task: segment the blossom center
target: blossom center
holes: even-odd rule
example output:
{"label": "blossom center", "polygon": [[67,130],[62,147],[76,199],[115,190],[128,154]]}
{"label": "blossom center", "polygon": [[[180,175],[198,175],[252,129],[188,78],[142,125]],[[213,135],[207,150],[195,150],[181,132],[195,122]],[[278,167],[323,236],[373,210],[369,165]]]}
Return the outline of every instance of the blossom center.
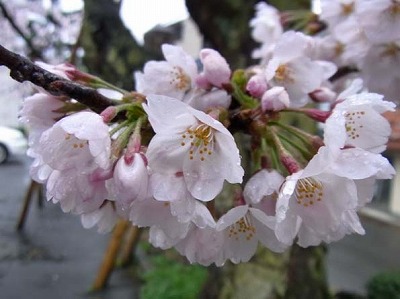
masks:
{"label": "blossom center", "polygon": [[238,220],[238,221],[230,226],[228,233],[228,237],[230,238],[234,238],[235,240],[239,240],[239,236],[243,236],[247,241],[251,240],[254,236],[256,232],[256,230],[255,226],[251,223],[251,218],[246,215]]}
{"label": "blossom center", "polygon": [[399,14],[400,14],[400,3],[397,1],[391,1],[393,2],[392,4],[389,8],[389,13],[392,15],[390,16],[395,16]]}
{"label": "blossom center", "polygon": [[182,134],[182,139],[181,146],[186,146],[186,144],[190,144],[189,151],[189,159],[192,160],[196,157],[200,159],[200,161],[204,161],[206,158],[206,156],[211,156],[213,152],[214,144],[214,129],[203,123],[197,125],[189,128]]}
{"label": "blossom center", "polygon": [[190,77],[186,74],[182,68],[178,66],[174,66],[172,70],[173,71],[170,71],[172,78],[169,83],[179,90],[185,91],[189,90],[191,85],[191,81]]}
{"label": "blossom center", "polygon": [[297,199],[297,203],[304,206],[305,207],[311,206],[318,202],[322,200],[324,194],[323,191],[323,186],[321,182],[313,178],[306,178],[304,179],[300,179],[297,183],[295,191],[295,194]]}
{"label": "blossom center", "polygon": [[334,48],[335,55],[338,56],[342,55],[344,51],[345,47],[342,43],[338,42],[337,42]]}
{"label": "blossom center", "polygon": [[342,15],[347,16],[354,12],[354,2],[352,2],[348,4],[341,4],[342,11]]}
{"label": "blossom center", "polygon": [[293,80],[290,75],[290,70],[286,64],[282,64],[276,69],[275,74],[275,80],[279,82],[289,81],[293,81]]}
{"label": "blossom center", "polygon": [[363,128],[363,126],[364,125],[360,124],[360,121],[365,114],[365,111],[356,111],[352,112],[347,112],[345,115],[346,122],[345,125],[346,131],[348,138],[355,140],[356,139],[360,137],[359,130]]}
{"label": "blossom center", "polygon": [[67,133],[68,134],[65,134],[64,140],[74,149],[81,149],[88,145],[88,141],[86,140],[81,140],[77,138],[72,135]]}
{"label": "blossom center", "polygon": [[387,45],[386,45],[381,55],[383,57],[387,56],[392,57],[396,56],[396,53],[397,55],[400,49],[399,46],[398,47],[395,43],[391,43]]}

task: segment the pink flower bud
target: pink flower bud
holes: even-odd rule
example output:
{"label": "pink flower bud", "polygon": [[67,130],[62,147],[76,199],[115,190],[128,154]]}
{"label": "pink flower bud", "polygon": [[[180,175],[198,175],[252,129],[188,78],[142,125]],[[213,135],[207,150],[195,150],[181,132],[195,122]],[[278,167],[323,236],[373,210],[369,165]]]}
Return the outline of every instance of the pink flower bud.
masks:
{"label": "pink flower bud", "polygon": [[98,81],[98,78],[94,76],[87,73],[83,72],[76,68],[77,67],[72,66],[71,68],[67,69],[65,73],[68,78],[69,79],[73,81],[82,83],[83,84],[88,84],[96,82],[97,79]]}
{"label": "pink flower bud", "polygon": [[115,195],[115,199],[124,209],[128,209],[133,201],[146,199],[148,194],[148,184],[149,176],[147,168],[147,160],[145,160],[141,154],[137,153],[132,157],[132,163],[126,163],[124,158],[119,159],[115,166],[113,180],[109,183],[108,188],[114,192],[110,192]]}
{"label": "pink flower bud", "polygon": [[109,123],[117,114],[117,108],[114,106],[110,106],[108,107],[102,111],[100,115],[105,123]]}
{"label": "pink flower bud", "polygon": [[252,76],[248,82],[246,88],[246,89],[252,96],[257,98],[261,98],[262,96],[266,91],[268,86],[264,75],[262,74],[257,74],[253,76]]}
{"label": "pink flower bud", "polygon": [[200,88],[208,90],[212,88],[212,86],[208,80],[207,79],[206,75],[203,73],[197,76],[195,80],[197,86]]}
{"label": "pink flower bud", "polygon": [[[125,162],[129,165],[132,163],[135,155],[136,154],[140,152],[141,142],[141,134],[136,132],[132,134],[128,143],[126,152],[124,156]],[[146,160],[146,166],[147,164],[147,158]]]}
{"label": "pink flower bud", "polygon": [[310,93],[309,95],[312,100],[319,103],[326,102],[331,103],[336,100],[337,95],[335,92],[330,89],[325,87],[321,87]]}
{"label": "pink flower bud", "polygon": [[331,115],[331,111],[324,111],[317,109],[303,109],[302,111],[309,117],[317,121],[322,122],[324,123],[329,116]]}
{"label": "pink flower bud", "polygon": [[52,65],[42,62],[39,61],[35,62],[35,64],[44,69],[52,73],[65,79],[74,80],[68,75],[70,71],[71,72],[77,71],[76,67],[74,65],[66,63],[61,64],[57,65]]}
{"label": "pink flower bud", "polygon": [[216,51],[211,49],[202,49],[200,52],[200,59],[203,65],[203,71],[196,80],[196,82],[200,87],[205,86],[205,83],[207,80],[210,85],[215,86],[221,88],[225,84],[229,84],[230,80],[231,71],[229,66],[225,59]]}
{"label": "pink flower bud", "polygon": [[297,172],[302,168],[298,165],[300,164],[290,155],[286,155],[282,154],[280,157],[280,160],[285,167],[291,175],[292,174]]}
{"label": "pink flower bud", "polygon": [[261,101],[261,105],[262,109],[264,112],[268,110],[277,111],[283,110],[284,109],[288,107],[290,103],[289,96],[285,89],[282,87],[278,86],[270,89],[266,91],[262,97]]}

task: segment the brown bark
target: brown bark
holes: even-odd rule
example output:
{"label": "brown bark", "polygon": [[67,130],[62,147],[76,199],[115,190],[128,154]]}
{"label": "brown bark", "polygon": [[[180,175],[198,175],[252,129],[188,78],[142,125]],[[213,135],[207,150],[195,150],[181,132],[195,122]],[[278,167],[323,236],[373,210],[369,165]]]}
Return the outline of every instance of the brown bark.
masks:
{"label": "brown bark", "polygon": [[42,87],[50,93],[56,96],[65,96],[76,99],[76,100],[92,109],[94,111],[99,113],[109,106],[114,105],[114,102],[98,93],[95,89],[87,87],[81,85],[65,79],[47,71],[41,68],[28,59],[10,51],[0,45],[0,65],[4,65],[10,69],[10,76],[15,80],[19,82],[29,81],[38,86]]}

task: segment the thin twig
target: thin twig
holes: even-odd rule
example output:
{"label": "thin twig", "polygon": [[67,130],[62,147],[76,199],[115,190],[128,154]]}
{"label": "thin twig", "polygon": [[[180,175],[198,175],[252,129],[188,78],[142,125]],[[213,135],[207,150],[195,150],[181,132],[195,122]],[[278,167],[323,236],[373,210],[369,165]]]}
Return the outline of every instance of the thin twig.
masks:
{"label": "thin twig", "polygon": [[85,105],[94,111],[99,113],[110,106],[115,105],[114,101],[98,93],[96,89],[90,88],[65,79],[41,68],[28,59],[10,51],[0,45],[0,65],[4,65],[10,69],[10,76],[18,82],[29,81],[36,85],[41,87],[53,95],[58,96],[66,96],[72,98]]}
{"label": "thin twig", "polygon": [[7,19],[11,26],[26,43],[31,52],[31,56],[38,58],[42,58],[41,51],[35,47],[33,43],[31,38],[27,36],[15,22],[13,18],[2,1],[0,1],[0,9],[2,12],[5,18]]}

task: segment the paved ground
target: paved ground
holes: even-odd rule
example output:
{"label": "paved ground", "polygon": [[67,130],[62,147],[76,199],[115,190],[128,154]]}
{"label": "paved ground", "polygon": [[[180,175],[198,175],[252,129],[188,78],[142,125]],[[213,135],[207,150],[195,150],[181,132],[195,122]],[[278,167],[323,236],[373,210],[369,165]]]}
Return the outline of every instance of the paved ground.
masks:
{"label": "paved ground", "polygon": [[23,233],[16,233],[15,228],[17,216],[21,207],[23,194],[29,181],[27,174],[28,161],[24,159],[19,159],[0,166],[0,298],[8,299],[37,298],[45,299],[49,298],[60,299],[83,298],[87,299],[132,298],[138,298],[134,280],[129,270],[119,270],[113,274],[108,291],[95,294],[87,293],[90,287],[100,263],[107,244],[108,236],[99,234],[95,231],[83,229],[78,218],[72,215],[64,214],[57,205],[46,202],[44,209],[39,209],[35,206],[32,207]]}
{"label": "paved ground", "polygon": [[344,290],[353,291],[361,293],[365,292],[365,284],[370,277],[382,271],[393,270],[400,270],[400,228],[396,226],[388,225],[370,218],[363,217],[362,222],[366,232],[365,236],[352,235],[346,237],[340,241],[330,245],[328,260],[328,275],[332,288],[336,290]]}
{"label": "paved ground", "polygon": [[[16,219],[21,207],[23,194],[29,182],[28,175],[28,159],[21,158],[0,166],[0,298],[11,299],[29,298],[34,299],[39,298],[43,299],[52,298],[60,299],[81,298],[85,299],[138,298],[137,292],[138,288],[132,275],[129,270],[119,270],[113,274],[109,288],[104,292],[93,294],[87,292],[98,268],[109,236],[97,234],[94,230],[83,230],[77,217],[62,213],[58,206],[45,202],[45,208],[41,210],[34,205],[31,209],[24,232],[19,234],[15,232]],[[330,246],[328,261],[328,274],[331,287],[335,290],[363,292],[365,283],[373,274],[390,269],[400,269],[400,229],[365,217],[363,222],[367,232],[366,236],[350,236]]]}

